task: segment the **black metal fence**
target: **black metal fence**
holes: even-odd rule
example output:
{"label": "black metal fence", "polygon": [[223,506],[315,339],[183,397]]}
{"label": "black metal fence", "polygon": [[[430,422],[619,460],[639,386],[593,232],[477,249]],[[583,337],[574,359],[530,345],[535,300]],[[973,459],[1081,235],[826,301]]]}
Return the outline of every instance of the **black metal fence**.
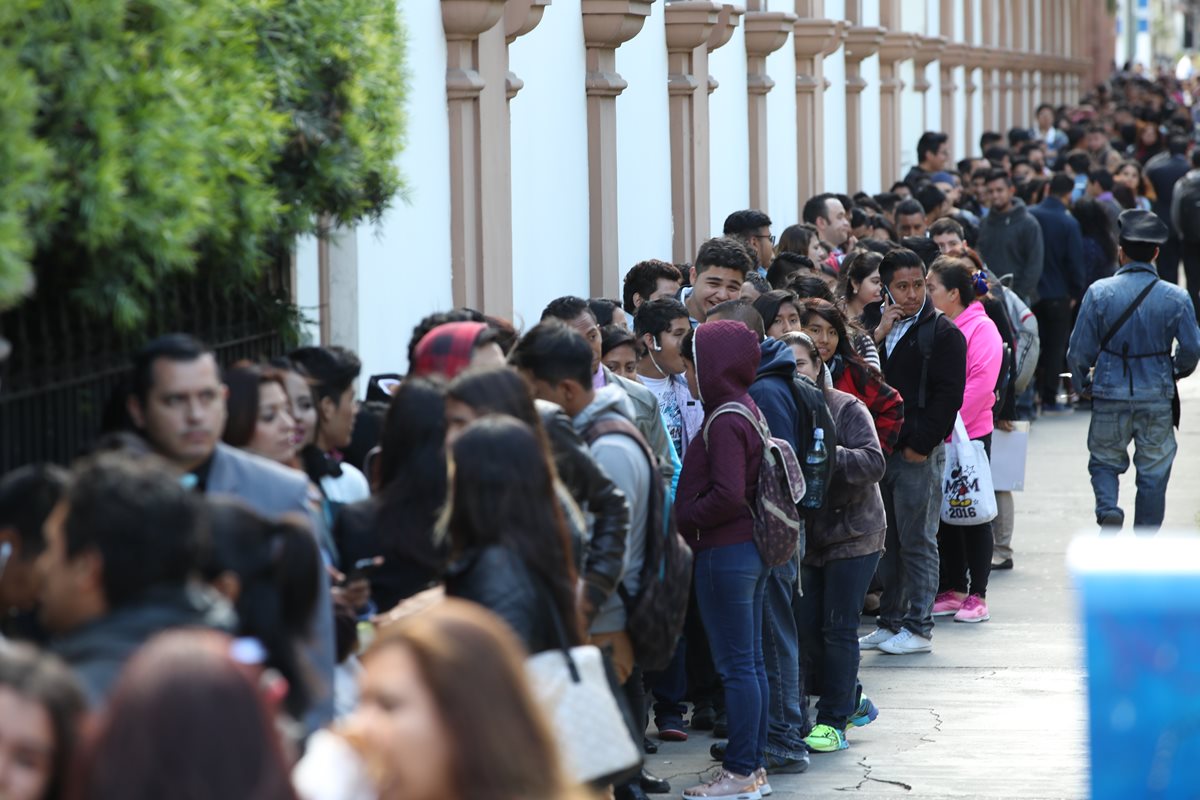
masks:
{"label": "black metal fence", "polygon": [[156,296],[142,332],[133,336],[119,334],[110,326],[86,317],[59,296],[39,296],[0,317],[0,331],[12,344],[13,352],[0,380],[0,474],[21,465],[45,461],[67,464],[84,450],[114,418],[123,401],[122,392],[131,352],[148,339],[165,332],[184,331],[197,336],[213,346],[222,365],[242,359],[256,360],[282,354],[294,322],[294,312],[283,293],[282,270],[275,270],[256,288],[223,289],[201,280],[180,281],[163,287]]}

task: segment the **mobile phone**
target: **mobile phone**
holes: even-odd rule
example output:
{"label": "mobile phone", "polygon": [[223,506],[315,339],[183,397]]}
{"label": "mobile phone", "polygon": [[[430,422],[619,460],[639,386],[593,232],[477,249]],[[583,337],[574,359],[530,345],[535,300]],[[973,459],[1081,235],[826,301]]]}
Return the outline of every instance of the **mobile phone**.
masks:
{"label": "mobile phone", "polygon": [[896,302],[890,293],[886,285],[882,285],[882,291],[884,299],[884,306],[895,304]]}
{"label": "mobile phone", "polygon": [[366,573],[379,567],[383,564],[384,560],[382,556],[373,557],[360,559],[354,562],[352,572],[357,573]]}

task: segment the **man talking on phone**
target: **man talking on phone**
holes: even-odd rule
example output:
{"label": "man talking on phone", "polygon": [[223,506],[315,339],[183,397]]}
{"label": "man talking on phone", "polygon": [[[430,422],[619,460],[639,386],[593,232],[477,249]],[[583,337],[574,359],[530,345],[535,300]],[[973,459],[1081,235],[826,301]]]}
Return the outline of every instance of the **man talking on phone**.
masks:
{"label": "man talking on phone", "polygon": [[945,455],[943,443],[952,429],[963,398],[966,368],[966,341],[956,325],[933,307],[925,292],[926,264],[914,251],[900,247],[885,255],[878,269],[884,298],[880,319],[874,330],[886,382],[898,390],[904,399],[905,417],[898,442],[887,462],[887,471],[880,485],[887,514],[885,549],[877,573],[883,588],[876,631],[860,639],[860,647],[898,655],[931,651],[932,608],[937,591],[939,562],[936,540],[942,496],[941,481]]}

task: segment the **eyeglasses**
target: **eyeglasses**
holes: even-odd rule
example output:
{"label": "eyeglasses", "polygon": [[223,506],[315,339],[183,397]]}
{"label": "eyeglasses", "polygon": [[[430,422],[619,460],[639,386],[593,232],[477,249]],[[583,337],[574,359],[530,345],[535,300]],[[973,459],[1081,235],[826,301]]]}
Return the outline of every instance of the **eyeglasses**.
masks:
{"label": "eyeglasses", "polygon": [[773,245],[775,244],[776,238],[773,234],[761,235],[754,234],[750,238],[759,239],[767,239]]}

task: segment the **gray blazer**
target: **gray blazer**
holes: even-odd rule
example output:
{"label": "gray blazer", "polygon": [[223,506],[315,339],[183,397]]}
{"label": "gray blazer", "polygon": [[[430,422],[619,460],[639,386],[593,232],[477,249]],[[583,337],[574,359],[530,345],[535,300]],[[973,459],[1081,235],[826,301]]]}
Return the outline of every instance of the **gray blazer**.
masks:
{"label": "gray blazer", "polygon": [[[304,473],[218,442],[209,471],[206,487],[208,495],[237,497],[252,509],[271,519],[292,512],[309,518],[315,542],[319,549],[324,519],[309,501],[309,480]],[[333,620],[333,608],[328,575],[324,571],[319,577],[319,589],[313,625],[307,649],[315,677],[313,706],[305,722],[310,730],[315,730],[333,720],[333,679],[336,660],[336,647]]]}

